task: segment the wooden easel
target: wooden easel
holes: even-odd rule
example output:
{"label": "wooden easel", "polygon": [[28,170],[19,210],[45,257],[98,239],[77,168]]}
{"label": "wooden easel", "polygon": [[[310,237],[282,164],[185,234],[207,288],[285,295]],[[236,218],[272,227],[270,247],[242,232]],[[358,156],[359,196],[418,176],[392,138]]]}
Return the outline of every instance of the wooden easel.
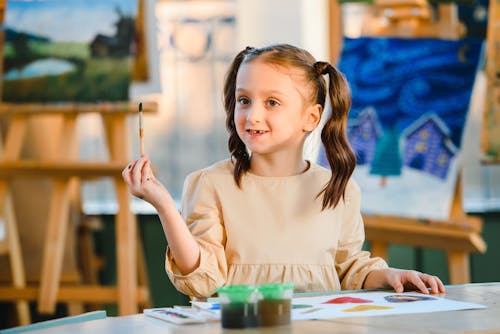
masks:
{"label": "wooden easel", "polygon": [[[457,180],[450,216],[447,221],[422,220],[400,217],[378,215],[374,216],[364,215],[364,220],[366,240],[370,242],[372,255],[387,259],[389,244],[396,244],[444,250],[447,255],[450,284],[470,283],[469,253],[485,253],[486,245],[481,236],[482,222],[478,217],[467,216],[463,210],[460,182]],[[369,36],[413,37],[427,37],[457,39],[464,33],[463,25],[458,21],[456,5],[452,3],[438,4],[439,20],[434,22],[431,18],[429,4],[424,0],[375,0],[374,5],[381,15],[392,14],[386,18],[390,24],[385,25],[373,24],[367,24],[363,33]],[[332,47],[330,53],[332,60],[337,61],[340,54],[342,37],[342,30],[336,25],[332,25],[330,39]],[[337,1],[330,1],[330,22],[341,22],[341,11]],[[389,8],[391,11],[382,11]]]}
{"label": "wooden easel", "polygon": [[427,0],[374,0],[375,18],[365,25],[363,33],[366,36],[381,36],[408,37],[412,38],[419,37],[441,38],[450,39],[457,39],[464,35],[465,31],[465,26],[458,20],[458,10],[455,3],[439,3],[437,9],[437,20],[433,16],[433,10]]}
{"label": "wooden easel", "polygon": [[[0,241],[0,255],[5,254],[9,257],[10,270],[12,275],[12,283],[13,287],[20,289],[26,288],[26,277],[24,268],[24,264],[15,214],[12,201],[11,195],[9,191],[8,184],[5,180],[0,180],[0,215],[3,219],[3,223],[5,226],[5,239]],[[18,322],[21,325],[28,325],[31,321],[28,301],[19,299],[16,303]],[[5,151],[0,137],[0,156],[9,159],[14,159],[18,154],[19,148],[12,146],[6,146]],[[11,125],[11,129],[7,138],[7,142],[12,142],[12,137],[17,137],[23,131],[18,122],[14,121]]]}
{"label": "wooden easel", "polygon": [[477,217],[468,216],[464,213],[461,201],[461,192],[460,181],[457,182],[449,220],[443,221],[422,220],[391,216],[376,216],[364,215],[364,219],[366,238],[371,244],[371,251],[373,256],[379,256],[387,260],[389,244],[396,244],[427,248],[440,249],[444,250],[447,255],[450,284],[459,284],[470,283],[469,253],[485,253],[486,245],[480,234],[482,229],[482,221]]}
{"label": "wooden easel", "polygon": [[498,148],[498,133],[500,130],[500,26],[498,22],[500,22],[500,2],[497,0],[490,0],[489,5],[487,36],[487,58],[485,71],[487,79],[487,86],[485,110],[481,134],[481,145],[483,153],[481,159],[483,163],[497,164],[500,163],[500,151]]}
{"label": "wooden easel", "polygon": [[[126,117],[132,113],[136,113],[137,105],[130,103],[114,103],[93,105],[60,105],[0,104],[0,116],[11,118],[3,149],[4,153],[0,160],[0,195],[9,193],[9,178],[14,177],[24,177],[28,178],[47,177],[53,179],[54,185],[51,197],[40,283],[40,287],[26,287],[20,279],[13,287],[0,287],[0,300],[38,300],[39,311],[43,313],[53,313],[56,301],[71,302],[118,303],[120,314],[136,314],[139,303],[146,304],[150,300],[147,287],[138,287],[137,252],[137,227],[135,219],[130,210],[130,196],[125,184],[121,179],[121,172],[128,161],[127,128]],[[119,208],[116,218],[116,235],[118,288],[94,285],[88,286],[75,285],[71,286],[60,286],[60,278],[65,239],[67,231],[71,181],[76,178],[82,180],[94,179],[101,177],[110,177],[114,179]],[[49,114],[61,115],[64,120],[63,133],[58,155],[42,161],[22,160],[19,155],[22,146],[27,122],[30,118]],[[74,153],[76,119],[79,114],[97,112],[103,117],[111,161],[99,162],[84,162],[76,160]],[[20,252],[16,248],[15,221],[8,218],[8,240],[14,240],[13,247],[9,247],[9,253],[13,259]],[[145,104],[144,111],[154,110],[155,105]]]}
{"label": "wooden easel", "polygon": [[[38,308],[41,313],[54,313],[56,302],[118,303],[120,315],[137,313],[139,304],[149,305],[149,291],[144,273],[138,273],[138,269],[143,263],[138,260],[138,241],[136,220],[130,209],[130,195],[121,177],[121,172],[129,161],[129,152],[127,118],[130,114],[137,113],[137,103],[70,104],[45,105],[41,104],[10,104],[0,103],[0,117],[7,119],[8,124],[5,142],[0,144],[0,215],[5,222],[7,239],[0,241],[0,254],[7,254],[11,263],[12,286],[0,286],[0,301],[16,301],[19,324],[24,325],[30,323],[30,317],[27,301],[38,300]],[[119,209],[115,217],[117,261],[117,288],[97,285],[61,285],[62,258],[67,231],[71,188],[75,181],[92,179],[110,176],[114,181],[117,200]],[[50,178],[53,182],[53,190],[50,196],[49,214],[40,282],[40,286],[27,286],[26,281],[17,225],[10,195],[10,184],[9,180],[14,177],[31,178]],[[45,115],[57,115],[62,118],[63,128],[56,154],[49,155],[40,160],[30,160],[20,159],[26,133],[27,124],[30,119]],[[102,117],[106,135],[109,161],[85,162],[77,160],[76,120],[80,114],[97,113]],[[156,103],[143,103],[144,112],[156,111]],[[0,0],[1,22],[5,11],[5,0]],[[1,45],[3,45],[3,34],[1,34]]]}

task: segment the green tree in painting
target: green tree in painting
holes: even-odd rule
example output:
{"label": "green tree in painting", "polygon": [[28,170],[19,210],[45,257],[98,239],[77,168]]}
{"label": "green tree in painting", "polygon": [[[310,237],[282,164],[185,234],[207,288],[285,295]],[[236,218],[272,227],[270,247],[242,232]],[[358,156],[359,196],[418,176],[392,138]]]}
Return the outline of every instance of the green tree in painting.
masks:
{"label": "green tree in painting", "polygon": [[28,43],[29,41],[28,36],[24,33],[20,33],[16,34],[12,41],[12,47],[19,63],[25,63],[25,62],[30,60],[31,56],[31,51]]}
{"label": "green tree in painting", "polygon": [[371,165],[370,174],[377,175],[381,176],[380,186],[385,187],[388,176],[397,176],[401,175],[402,163],[399,141],[399,133],[396,128],[396,125],[385,129],[383,134],[376,143],[374,158]]}

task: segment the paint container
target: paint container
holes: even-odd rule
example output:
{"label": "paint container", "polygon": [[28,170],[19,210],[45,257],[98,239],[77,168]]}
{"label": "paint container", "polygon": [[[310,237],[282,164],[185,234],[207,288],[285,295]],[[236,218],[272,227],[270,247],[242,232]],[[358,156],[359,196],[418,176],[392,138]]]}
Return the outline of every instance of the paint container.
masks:
{"label": "paint container", "polygon": [[294,283],[271,283],[259,286],[258,289],[260,295],[260,299],[258,302],[258,322],[259,326],[277,326],[290,324],[291,320],[291,303],[294,287]]}
{"label": "paint container", "polygon": [[221,310],[221,324],[223,328],[246,328],[257,327],[257,302],[259,295],[255,287],[244,285],[230,285],[217,289]]}

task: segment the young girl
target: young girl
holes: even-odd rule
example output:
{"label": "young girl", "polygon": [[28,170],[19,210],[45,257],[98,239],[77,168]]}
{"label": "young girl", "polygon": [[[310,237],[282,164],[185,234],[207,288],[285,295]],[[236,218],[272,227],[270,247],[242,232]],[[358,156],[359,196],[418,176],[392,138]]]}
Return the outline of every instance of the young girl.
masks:
{"label": "young girl", "polygon": [[[166,270],[170,279],[179,291],[195,297],[212,296],[218,287],[230,284],[246,284],[255,285],[272,282],[294,282],[296,292],[348,289],[366,289],[392,287],[399,293],[408,288],[435,293],[445,292],[440,278],[415,271],[392,269],[381,258],[370,258],[370,254],[362,249],[364,234],[360,205],[360,189],[351,177],[355,164],[355,158],[346,138],[345,128],[351,100],[348,86],[342,75],[329,63],[316,61],[307,51],[288,45],[275,45],[259,49],[247,47],[236,56],[226,76],[224,95],[231,158],[190,174],[185,181],[181,215],[168,191],[153,175],[149,158],[144,156],[128,165],[123,172],[123,177],[132,194],[151,203],[158,212],[168,244]],[[306,138],[320,123],[328,93],[332,110],[325,123],[321,137],[331,169],[327,169],[303,159],[303,146]],[[323,78],[328,75],[328,86]]]}

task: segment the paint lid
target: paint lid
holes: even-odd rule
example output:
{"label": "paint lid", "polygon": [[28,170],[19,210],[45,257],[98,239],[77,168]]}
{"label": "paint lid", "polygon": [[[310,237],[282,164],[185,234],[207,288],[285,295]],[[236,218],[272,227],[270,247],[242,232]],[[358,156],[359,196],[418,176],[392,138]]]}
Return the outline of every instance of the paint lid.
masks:
{"label": "paint lid", "polygon": [[245,285],[229,285],[227,286],[221,287],[217,289],[219,299],[220,303],[255,303],[258,299],[258,295],[256,287]]}
{"label": "paint lid", "polygon": [[274,299],[272,300],[281,299],[289,299],[293,297],[294,283],[269,283],[260,286],[257,288],[263,299]]}

